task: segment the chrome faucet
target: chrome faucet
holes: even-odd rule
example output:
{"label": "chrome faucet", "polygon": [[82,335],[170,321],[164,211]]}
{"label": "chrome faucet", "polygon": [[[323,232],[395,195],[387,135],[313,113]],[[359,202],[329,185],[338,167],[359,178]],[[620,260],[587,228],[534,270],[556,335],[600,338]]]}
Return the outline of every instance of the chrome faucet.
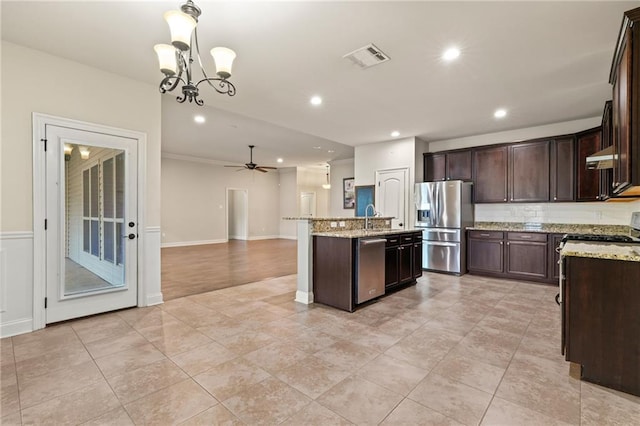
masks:
{"label": "chrome faucet", "polygon": [[377,213],[373,204],[368,204],[365,209],[365,222],[364,229],[367,230],[369,229],[369,218],[368,214],[369,208],[370,206],[372,210],[373,211],[372,216],[373,217],[377,216]]}

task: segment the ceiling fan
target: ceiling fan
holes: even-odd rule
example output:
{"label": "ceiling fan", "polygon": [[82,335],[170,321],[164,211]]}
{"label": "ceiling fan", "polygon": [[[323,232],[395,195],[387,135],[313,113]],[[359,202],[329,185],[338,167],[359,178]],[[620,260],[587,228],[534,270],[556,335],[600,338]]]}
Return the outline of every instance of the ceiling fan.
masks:
{"label": "ceiling fan", "polygon": [[238,171],[246,169],[251,170],[257,170],[264,173],[268,172],[269,169],[275,170],[277,169],[276,167],[260,166],[253,162],[252,156],[254,145],[249,145],[250,151],[250,162],[243,165],[234,166],[232,165],[225,165],[225,167],[237,167],[241,168]]}

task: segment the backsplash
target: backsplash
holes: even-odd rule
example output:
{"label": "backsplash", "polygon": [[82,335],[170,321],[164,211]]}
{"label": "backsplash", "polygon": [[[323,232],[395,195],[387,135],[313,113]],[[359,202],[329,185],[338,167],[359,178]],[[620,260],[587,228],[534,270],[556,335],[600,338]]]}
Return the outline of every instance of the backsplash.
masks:
{"label": "backsplash", "polygon": [[640,201],[633,202],[564,203],[512,203],[490,204],[475,204],[475,222],[528,222],[551,223],[586,224],[629,225],[632,211],[640,211]]}

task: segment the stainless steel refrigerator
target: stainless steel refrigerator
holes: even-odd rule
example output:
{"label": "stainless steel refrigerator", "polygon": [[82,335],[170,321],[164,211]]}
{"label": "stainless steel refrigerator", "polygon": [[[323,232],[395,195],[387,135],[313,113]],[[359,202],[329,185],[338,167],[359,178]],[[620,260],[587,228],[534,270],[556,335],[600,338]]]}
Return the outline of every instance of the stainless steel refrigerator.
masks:
{"label": "stainless steel refrigerator", "polygon": [[423,251],[422,268],[428,270],[458,274],[464,274],[466,270],[466,248],[465,227],[473,225],[473,205],[471,201],[472,183],[460,181],[421,182],[415,185],[416,227],[423,228]]}

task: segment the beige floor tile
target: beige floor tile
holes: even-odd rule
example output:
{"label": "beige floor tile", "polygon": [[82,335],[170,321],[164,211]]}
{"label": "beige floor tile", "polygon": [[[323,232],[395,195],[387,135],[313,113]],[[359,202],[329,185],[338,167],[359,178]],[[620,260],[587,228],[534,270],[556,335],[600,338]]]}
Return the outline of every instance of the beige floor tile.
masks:
{"label": "beige floor tile", "polygon": [[50,329],[46,328],[42,330],[13,337],[13,349],[16,363],[32,358],[42,356],[40,355],[54,351],[67,349],[71,347],[81,347],[82,344],[77,335],[70,326],[55,326]]}
{"label": "beige floor tile", "polygon": [[492,315],[488,315],[478,322],[478,325],[484,327],[504,331],[518,335],[524,334],[531,321],[526,320],[508,319]]}
{"label": "beige floor tile", "polygon": [[298,335],[286,338],[287,342],[296,348],[311,354],[327,348],[328,347],[338,342],[340,339],[315,329],[304,327],[307,329]]}
{"label": "beige floor tile", "polygon": [[221,404],[218,404],[189,419],[180,425],[183,426],[206,426],[213,425],[236,426],[244,425],[245,424]]}
{"label": "beige floor tile", "polygon": [[177,355],[178,354],[195,349],[213,342],[212,339],[194,329],[191,329],[180,332],[174,330],[159,338],[150,341],[151,343],[167,356]]}
{"label": "beige floor tile", "polygon": [[99,358],[138,346],[147,344],[149,342],[135,330],[131,330],[121,335],[109,337],[85,344],[87,349],[93,358]]}
{"label": "beige floor tile", "polygon": [[264,380],[271,377],[269,373],[254,365],[248,361],[241,358],[238,358],[218,365],[194,377],[196,381],[218,400],[222,401],[232,396],[242,392],[251,386]]}
{"label": "beige floor tile", "polygon": [[443,359],[433,371],[437,374],[459,382],[491,394],[495,392],[506,370],[505,368],[498,367],[485,363],[480,360],[468,358],[454,354],[450,354]]}
{"label": "beige floor tile", "polygon": [[178,323],[182,323],[169,313],[164,311],[158,307],[151,307],[149,308],[137,308],[124,311],[117,313],[121,317],[135,329],[140,330],[150,327],[155,327]]}
{"label": "beige floor tile", "polygon": [[286,420],[280,425],[287,426],[298,426],[302,425],[309,426],[326,426],[330,425],[345,426],[351,425],[353,424],[337,414],[314,401],[309,404],[297,413]]}
{"label": "beige floor tile", "polygon": [[227,318],[219,321],[217,324],[203,327],[198,327],[197,330],[202,333],[215,340],[220,341],[245,332],[249,330],[254,331],[258,331],[257,328],[250,324],[239,320],[235,318]]}
{"label": "beige floor tile", "polygon": [[92,359],[82,343],[78,341],[70,344],[66,347],[46,352],[38,356],[33,356],[18,362],[15,365],[18,376],[21,379],[31,378],[63,368],[67,368],[76,365],[91,361]]}
{"label": "beige floor tile", "polygon": [[506,425],[537,426],[541,425],[550,426],[567,426],[571,423],[566,423],[530,409],[510,402],[497,397],[495,397],[489,407],[481,423],[483,426]]}
{"label": "beige floor tile", "polygon": [[20,411],[13,412],[15,413],[5,415],[4,412],[0,418],[0,424],[4,425],[5,426],[18,426],[22,425],[22,422],[21,415]]}
{"label": "beige floor tile", "polygon": [[20,402],[23,410],[26,408],[66,394],[89,385],[104,381],[102,374],[93,361],[66,368],[57,370],[34,377],[24,379],[19,382]]}
{"label": "beige floor tile", "polygon": [[422,325],[422,323],[414,321],[406,320],[397,317],[393,317],[382,323],[379,324],[374,328],[387,335],[400,338],[403,338],[410,334]]}
{"label": "beige floor tile", "polygon": [[133,426],[134,424],[124,407],[120,406],[97,417],[92,419],[82,424],[82,426]]}
{"label": "beige floor tile", "polygon": [[479,390],[436,374],[432,373],[425,379],[409,394],[409,398],[425,406],[467,425],[478,425],[481,419],[492,398],[491,394]]}
{"label": "beige floor tile", "polygon": [[423,326],[418,329],[387,350],[384,354],[394,358],[423,369],[429,371],[435,367],[441,360],[457,343],[462,337],[442,329],[430,328],[426,328]]}
{"label": "beige floor tile", "polygon": [[635,425],[640,424],[640,397],[606,388],[586,382],[581,382],[581,413],[580,424],[586,426],[594,426],[607,424],[616,425]]}
{"label": "beige floor tile", "polygon": [[313,355],[318,358],[335,365],[343,369],[350,371],[354,371],[372,360],[380,353],[373,349],[354,343],[345,340],[341,340]]}
{"label": "beige floor tile", "polygon": [[151,344],[149,343],[138,346],[96,359],[96,363],[107,379],[148,365],[167,358],[160,351]]}
{"label": "beige floor tile", "polygon": [[268,334],[274,337],[285,340],[289,338],[294,338],[298,336],[302,336],[313,330],[299,323],[288,318],[280,318],[280,319],[263,324],[255,329],[256,331]]}
{"label": "beige floor tile", "polygon": [[230,337],[219,339],[217,341],[230,350],[239,355],[243,355],[261,348],[275,342],[279,342],[281,340],[267,334],[253,331],[245,331]]}
{"label": "beige floor tile", "polygon": [[462,426],[462,424],[444,415],[415,402],[409,399],[404,399],[387,417],[381,424],[387,426],[402,426],[416,425],[425,426]]}
{"label": "beige floor tile", "polygon": [[227,349],[218,343],[214,342],[196,348],[170,357],[173,361],[189,375],[194,376],[214,367],[237,357],[235,353]]}
{"label": "beige floor tile", "polygon": [[125,405],[125,408],[133,420],[135,424],[156,424],[160,425],[175,424],[183,422],[217,404],[216,400],[190,378],[146,396],[131,403]]}
{"label": "beige floor tile", "polygon": [[395,407],[403,398],[401,395],[384,388],[376,384],[359,377],[350,377],[331,388],[315,401],[335,412],[350,421],[357,424],[376,424],[382,421]]}
{"label": "beige floor tile", "polygon": [[293,415],[311,402],[311,399],[276,378],[272,377],[250,387],[244,391],[223,401],[224,405],[245,423],[253,425],[260,424],[278,424]]}
{"label": "beige floor tile", "polygon": [[18,385],[16,380],[12,384],[7,380],[3,382],[2,387],[0,391],[0,414],[3,416],[16,412],[20,412],[20,402],[18,390]]}
{"label": "beige floor tile", "polygon": [[244,355],[244,358],[273,374],[279,371],[297,363],[308,356],[308,353],[301,351],[287,342],[277,341],[257,350]]}
{"label": "beige floor tile", "polygon": [[79,424],[120,407],[120,403],[106,382],[102,381],[61,396],[57,397],[40,404],[27,408],[22,411],[23,422],[26,424]]}
{"label": "beige floor tile", "polygon": [[488,342],[474,342],[465,338],[451,350],[450,354],[456,355],[472,359],[480,359],[484,362],[501,368],[507,368],[516,351],[514,349],[502,347],[498,343]]}
{"label": "beige floor tile", "polygon": [[426,377],[428,371],[382,354],[356,372],[359,376],[404,396],[408,395],[419,382]]}
{"label": "beige floor tile", "polygon": [[131,330],[131,326],[119,316],[116,314],[106,314],[91,317],[89,318],[76,321],[70,324],[81,340],[85,343],[91,342],[105,338],[121,335]]}
{"label": "beige floor tile", "polygon": [[13,348],[12,338],[4,338],[0,339],[0,367],[1,367],[7,364],[13,364],[15,361],[14,357]]}
{"label": "beige floor tile", "polygon": [[313,356],[310,356],[293,365],[276,373],[278,378],[308,396],[314,399],[350,375],[350,371],[346,370],[331,363]]}
{"label": "beige floor tile", "polygon": [[165,359],[149,364],[145,366],[107,379],[116,394],[122,403],[128,403],[179,382],[183,381],[188,376],[170,360]]}

